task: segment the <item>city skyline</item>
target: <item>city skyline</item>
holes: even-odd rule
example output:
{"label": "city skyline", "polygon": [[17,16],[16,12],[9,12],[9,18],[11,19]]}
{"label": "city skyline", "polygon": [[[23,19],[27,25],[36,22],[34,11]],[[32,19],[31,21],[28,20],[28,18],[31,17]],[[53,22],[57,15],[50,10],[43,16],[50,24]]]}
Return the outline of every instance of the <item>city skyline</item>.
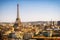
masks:
{"label": "city skyline", "polygon": [[17,14],[17,4],[18,2],[20,6],[19,10],[20,16],[22,22],[35,21],[50,21],[51,19],[55,21],[60,21],[60,17],[59,19],[60,15],[60,2],[59,4],[60,1],[58,0],[18,0],[20,1],[14,0],[0,0],[0,22],[15,22],[15,21]]}

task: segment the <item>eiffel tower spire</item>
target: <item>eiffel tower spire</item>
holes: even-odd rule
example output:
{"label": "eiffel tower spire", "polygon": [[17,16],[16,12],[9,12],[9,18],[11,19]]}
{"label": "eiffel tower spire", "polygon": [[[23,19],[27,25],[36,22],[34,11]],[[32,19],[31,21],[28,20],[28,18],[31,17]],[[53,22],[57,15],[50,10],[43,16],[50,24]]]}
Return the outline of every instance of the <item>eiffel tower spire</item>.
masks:
{"label": "eiffel tower spire", "polygon": [[19,4],[17,4],[17,16],[16,21],[14,25],[15,29],[16,28],[21,26],[21,20],[19,16]]}
{"label": "eiffel tower spire", "polygon": [[16,23],[21,24],[21,20],[19,16],[19,4],[17,4],[17,14]]}
{"label": "eiffel tower spire", "polygon": [[17,18],[19,18],[19,4],[17,4]]}

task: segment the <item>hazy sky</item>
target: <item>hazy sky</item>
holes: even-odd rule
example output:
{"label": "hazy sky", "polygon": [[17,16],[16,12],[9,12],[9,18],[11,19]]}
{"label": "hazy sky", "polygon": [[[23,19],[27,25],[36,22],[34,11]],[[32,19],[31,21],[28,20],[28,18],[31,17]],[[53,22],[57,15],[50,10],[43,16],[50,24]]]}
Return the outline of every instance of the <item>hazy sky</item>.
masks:
{"label": "hazy sky", "polygon": [[60,20],[60,0],[0,0],[0,22],[15,22],[16,18],[17,10],[17,3],[19,3],[20,9],[19,7],[20,13],[20,15],[21,21],[25,22],[26,21],[50,21],[51,19],[56,21]]}

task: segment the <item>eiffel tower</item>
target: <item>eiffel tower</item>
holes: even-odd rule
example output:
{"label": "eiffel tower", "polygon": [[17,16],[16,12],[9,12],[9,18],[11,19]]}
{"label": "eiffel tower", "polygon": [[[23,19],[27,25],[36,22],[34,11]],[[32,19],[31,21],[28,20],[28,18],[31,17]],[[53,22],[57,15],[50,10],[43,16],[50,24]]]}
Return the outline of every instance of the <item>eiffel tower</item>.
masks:
{"label": "eiffel tower", "polygon": [[14,29],[16,29],[22,25],[21,20],[19,16],[19,4],[17,4],[17,16],[16,21],[14,25]]}

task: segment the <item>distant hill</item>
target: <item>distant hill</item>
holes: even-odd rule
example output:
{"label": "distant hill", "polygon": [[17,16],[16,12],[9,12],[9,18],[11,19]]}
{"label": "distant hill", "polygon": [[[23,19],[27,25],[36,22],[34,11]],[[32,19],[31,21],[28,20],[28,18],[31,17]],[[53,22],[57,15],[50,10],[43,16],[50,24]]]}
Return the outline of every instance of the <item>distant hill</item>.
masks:
{"label": "distant hill", "polygon": [[[37,24],[37,23],[45,23],[49,21],[32,21],[32,22],[22,22],[22,23],[31,23],[31,24]],[[11,22],[0,22],[0,24],[10,24]],[[60,25],[60,21],[57,21],[57,24]],[[12,22],[13,25],[15,22]],[[50,22],[50,21],[49,22]]]}

